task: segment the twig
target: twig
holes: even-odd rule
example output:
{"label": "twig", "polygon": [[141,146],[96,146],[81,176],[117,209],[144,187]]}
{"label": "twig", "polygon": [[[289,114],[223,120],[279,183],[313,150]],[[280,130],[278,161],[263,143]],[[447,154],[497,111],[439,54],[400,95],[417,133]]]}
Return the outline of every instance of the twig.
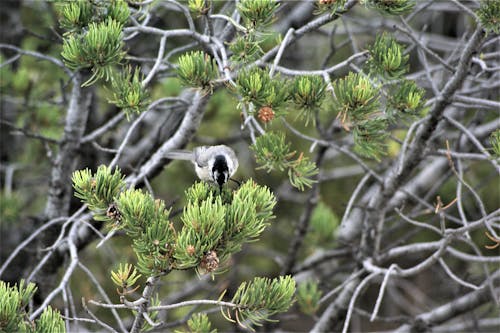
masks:
{"label": "twig", "polygon": [[202,305],[214,305],[232,308],[239,308],[242,306],[235,303],[229,302],[220,301],[212,300],[193,300],[191,301],[186,301],[168,305],[163,305],[148,307],[148,311],[168,310],[187,306]]}
{"label": "twig", "polygon": [[[92,272],[84,265],[80,262],[78,262],[78,266],[85,272],[92,282],[96,287],[99,293],[103,298],[105,301],[111,304],[112,303],[106,292]],[[115,319],[120,329],[123,333],[127,333],[128,332],[116,309],[112,308],[111,312]]]}
{"label": "twig", "polygon": [[281,58],[290,38],[292,37],[294,33],[294,29],[290,28],[287,32],[278,50],[274,60],[273,64],[270,69],[269,74],[270,78],[271,77],[273,76],[276,69],[277,64],[278,65]]}
{"label": "twig", "polygon": [[371,273],[361,281],[361,282],[356,288],[350,300],[347,312],[342,331],[342,333],[347,333],[355,302],[356,302],[357,298],[361,292],[370,281],[370,280],[379,275],[379,273]]}
{"label": "twig", "polygon": [[348,203],[341,221],[345,220],[347,216],[349,216],[351,210],[357,197],[364,186],[371,176],[370,174],[366,174],[360,181],[351,195]]}
{"label": "twig", "polygon": [[125,137],[121,143],[115,156],[111,162],[110,161],[109,167],[110,169],[114,168],[117,164],[120,157],[129,141],[132,134],[135,129],[139,124],[146,116],[148,113],[149,109],[140,114],[140,115],[132,124],[128,130],[125,136]]}
{"label": "twig", "polygon": [[373,310],[370,320],[371,321],[373,322],[376,318],[378,314],[379,310],[383,297],[385,289],[389,279],[390,275],[395,268],[396,268],[396,264],[391,264],[391,265],[387,271],[382,282],[377,299],[376,298],[376,303]]}
{"label": "twig", "polygon": [[3,273],[10,263],[19,253],[26,246],[37,237],[45,230],[67,219],[67,217],[59,217],[46,222],[32,233],[22,242],[15,248],[0,268],[0,278]]}
{"label": "twig", "polygon": [[115,330],[110,326],[102,321],[88,309],[88,307],[85,302],[85,300],[82,296],[82,305],[84,309],[94,320],[97,324],[111,332],[115,333],[119,333]]}
{"label": "twig", "polygon": [[40,140],[40,141],[52,144],[58,144],[60,140],[53,139],[37,133],[33,133],[23,128],[19,127],[18,127],[14,124],[8,121],[1,119],[0,118],[0,123],[6,125],[10,127],[15,131],[22,133],[22,135],[26,136],[26,137]]}
{"label": "twig", "polygon": [[62,61],[56,58],[35,51],[25,50],[24,50],[13,45],[6,44],[0,43],[0,49],[9,49],[18,52],[18,53],[23,55],[27,55],[40,59],[48,61],[63,69],[68,76],[71,77],[73,76],[73,73],[66,67]]}
{"label": "twig", "polygon": [[439,262],[441,266],[448,275],[449,276],[455,281],[459,284],[468,288],[475,290],[479,289],[479,287],[465,281],[460,278],[454,274],[448,266],[447,266],[445,261],[441,258],[440,257]]}
{"label": "twig", "polygon": [[33,320],[39,316],[42,312],[57,295],[67,286],[75,268],[76,268],[79,260],[78,255],[78,251],[72,239],[76,238],[75,234],[77,233],[78,229],[78,224],[74,223],[69,233],[68,238],[68,244],[70,256],[70,263],[63,276],[58,286],[50,292],[50,293],[44,300],[40,307],[29,316],[30,320]]}
{"label": "twig", "polygon": [[[319,198],[320,182],[315,182],[312,186],[308,199],[295,229],[294,237],[290,243],[285,261],[281,271],[281,275],[291,274],[296,261],[298,252],[302,244],[307,233],[311,216],[314,209],[317,205]],[[324,155],[327,150],[327,147],[321,147],[316,156],[316,166],[319,168],[323,160]],[[318,174],[314,177],[317,181]]]}
{"label": "twig", "polygon": [[152,69],[150,71],[147,76],[141,83],[142,87],[146,87],[153,78],[157,71],[162,61],[164,55],[167,38],[168,37],[164,34],[161,38],[157,57]]}

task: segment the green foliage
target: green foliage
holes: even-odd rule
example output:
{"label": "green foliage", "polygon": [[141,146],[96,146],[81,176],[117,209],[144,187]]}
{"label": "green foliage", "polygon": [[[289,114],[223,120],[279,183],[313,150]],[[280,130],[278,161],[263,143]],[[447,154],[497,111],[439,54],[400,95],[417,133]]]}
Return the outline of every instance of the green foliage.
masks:
{"label": "green foliage", "polygon": [[369,7],[374,9],[385,15],[403,15],[411,12],[415,5],[415,0],[364,0],[365,4]]}
{"label": "green foliage", "polygon": [[394,79],[401,78],[408,70],[408,60],[409,56],[404,54],[403,46],[398,43],[394,38],[386,33],[381,34],[383,35],[378,35],[373,45],[369,48],[370,56],[368,64],[372,71],[386,79]]}
{"label": "green foliage", "polygon": [[290,94],[291,99],[296,105],[302,109],[300,116],[306,118],[306,126],[310,120],[315,121],[314,113],[320,106],[325,96],[325,91],[326,85],[324,81],[321,77],[309,75],[310,76],[298,76],[294,79]]}
{"label": "green foliage", "polygon": [[282,171],[287,169],[289,178],[292,185],[303,191],[305,187],[311,187],[315,180],[310,178],[318,173],[317,166],[301,153],[295,160],[296,151],[290,151],[290,144],[285,142],[284,134],[269,132],[257,138],[255,143],[250,147],[255,153],[257,163],[261,165],[259,169],[266,169],[268,173],[273,170],[277,170]]}
{"label": "green foliage", "polygon": [[241,0],[237,5],[237,9],[244,21],[246,26],[252,29],[258,29],[265,26],[269,25],[272,21],[275,12],[279,6],[279,3],[275,0]]}
{"label": "green foliage", "polygon": [[248,63],[257,59],[263,54],[263,50],[260,46],[259,42],[253,34],[247,34],[249,35],[239,36],[233,40],[235,41],[230,43],[229,48],[232,53],[231,60],[238,63]]}
{"label": "green foliage", "polygon": [[27,315],[25,309],[28,305],[36,290],[36,285],[30,282],[27,286],[22,279],[18,287],[17,284],[12,287],[8,284],[0,280],[0,299],[2,300],[0,303],[0,331],[5,332],[28,331],[29,327],[29,323],[26,322]]}
{"label": "green foliage", "polygon": [[294,300],[295,286],[295,282],[291,276],[288,275],[273,279],[256,277],[250,282],[241,284],[235,293],[232,302],[242,306],[234,310],[236,319],[241,326],[246,327],[246,324],[261,326],[264,321],[273,321],[269,318],[277,313],[284,312],[291,306]]}
{"label": "green foliage", "polygon": [[145,229],[148,224],[154,219],[157,212],[156,206],[153,198],[148,194],[138,189],[128,189],[125,191],[121,192],[117,200],[117,207],[124,222],[121,227],[126,229],[127,234],[133,239],[137,239]]}
{"label": "green foliage", "polygon": [[140,68],[136,67],[132,73],[132,69],[129,65],[125,70],[118,75],[115,75],[111,82],[113,90],[113,98],[110,102],[123,109],[128,117],[133,113],[139,114],[144,111],[149,101],[148,98],[149,97],[148,93],[142,84],[143,77],[140,73]]}
{"label": "green foliage", "polygon": [[123,222],[121,226],[129,236],[133,239],[133,247],[138,259],[137,267],[142,274],[149,275],[153,275],[168,270],[170,266],[173,249],[173,245],[175,241],[175,231],[169,220],[170,211],[166,209],[165,204],[162,200],[156,200],[150,195],[140,190],[134,189],[129,189],[121,193],[117,201],[117,207]]}
{"label": "green foliage", "polygon": [[113,204],[120,193],[125,187],[124,178],[119,168],[115,168],[114,173],[106,166],[100,165],[95,175],[92,175],[91,169],[78,170],[73,173],[72,180],[75,191],[75,196],[80,199],[94,212],[94,219],[101,221],[113,221],[113,216],[110,216],[108,211]]}
{"label": "green foliage", "polygon": [[212,87],[212,81],[217,78],[218,74],[217,65],[214,59],[211,59],[209,55],[200,51],[194,51],[180,56],[178,63],[179,66],[177,70],[177,74],[185,86],[196,87],[211,91]]}
{"label": "green foliage", "polygon": [[104,12],[106,16],[111,18],[120,23],[123,25],[127,22],[130,15],[130,10],[126,1],[122,0],[111,0],[108,5],[105,11]]}
{"label": "green foliage", "polygon": [[500,33],[500,0],[482,0],[480,3],[480,7],[477,11],[477,14],[482,25],[486,31],[491,31],[497,34]]}
{"label": "green foliage", "polygon": [[36,322],[36,327],[34,333],[45,333],[49,332],[54,333],[61,333],[66,332],[66,328],[63,320],[60,314],[57,310],[54,310],[49,306],[45,308],[40,317]]}
{"label": "green foliage", "polygon": [[8,283],[0,280],[0,332],[31,332],[35,333],[42,332],[65,332],[65,325],[59,313],[53,310],[50,306],[45,309],[39,319],[34,322],[29,322],[26,310],[31,299],[36,291],[37,287],[32,283],[25,284],[24,280],[20,281],[19,285],[10,286]]}
{"label": "green foliage", "polygon": [[199,204],[188,203],[185,208],[181,219],[183,223],[183,227],[177,238],[174,256],[176,260],[177,266],[176,267],[181,269],[195,267],[202,261],[204,255],[216,249],[219,242],[223,235],[225,224],[225,218],[226,209],[223,205],[220,197],[214,198],[210,196]]}
{"label": "green foliage", "polygon": [[350,123],[355,123],[359,121],[364,120],[370,115],[379,110],[380,106],[379,100],[378,89],[372,84],[367,76],[359,73],[354,73],[350,72],[347,76],[336,81],[333,84],[336,99],[335,104],[344,127],[349,127]]}
{"label": "green foliage", "polygon": [[[196,183],[185,192],[188,202],[181,217],[183,228],[178,234],[169,220],[170,213],[162,200],[156,200],[149,194],[137,189],[124,190],[123,178],[117,169],[113,174],[106,166],[100,166],[95,176],[87,169],[75,172],[73,176],[73,185],[76,191],[75,195],[88,205],[99,220],[113,221],[112,228],[124,230],[133,240],[133,247],[138,259],[136,267],[143,274],[149,276],[173,269],[196,268],[211,272],[218,268],[219,260],[223,261],[233,253],[240,250],[243,243],[256,240],[273,217],[272,212],[276,199],[268,188],[257,185],[251,180],[244,183],[234,192],[226,189],[221,193],[209,184],[202,182]],[[132,285],[137,279],[135,272],[131,272],[131,266],[120,266],[117,272],[111,272],[114,283],[123,287]]]}
{"label": "green foliage", "polygon": [[138,274],[135,268],[130,264],[124,264],[123,267],[121,263],[120,263],[118,268],[116,272],[111,270],[111,278],[114,284],[123,289],[122,290],[121,294],[125,294],[131,292],[130,288],[132,288],[141,276],[141,274]]}
{"label": "green foliage", "polygon": [[165,271],[169,269],[170,261],[173,250],[174,236],[175,236],[173,227],[168,220],[169,211],[159,215],[146,226],[145,231],[139,238],[134,239],[134,243],[133,247],[138,256],[138,262],[137,266],[141,272],[148,274]]}
{"label": "green foliage", "polygon": [[257,163],[261,165],[260,168],[265,169],[269,172],[276,169],[282,171],[286,169],[288,165],[287,160],[293,156],[296,152],[290,152],[290,144],[285,142],[285,137],[283,133],[268,132],[264,135],[257,138],[256,142],[250,147],[255,152]]}
{"label": "green foliage", "polygon": [[286,101],[288,97],[288,93],[286,88],[286,84],[277,76],[273,78],[270,77],[268,71],[257,67],[246,70],[241,70],[236,80],[237,87],[237,91],[242,97],[242,101],[246,103],[252,103],[257,110],[263,106],[271,107],[275,111],[280,109]]}
{"label": "green foliage", "polygon": [[354,134],[355,151],[366,157],[378,159],[385,153],[385,144],[384,142],[388,135],[387,131],[388,121],[380,115],[380,107],[378,91],[376,87],[371,83],[369,77],[359,73],[354,74],[351,71],[347,76],[334,82],[333,86],[336,98],[335,103],[336,107],[339,112],[339,116],[344,127],[348,130],[352,129]]}
{"label": "green foliage", "polygon": [[[185,191],[186,199],[191,203],[198,205],[207,200],[217,197],[218,192],[216,188],[205,182],[196,182],[190,187]],[[222,198],[225,193],[224,191],[221,197],[223,204],[230,203],[231,198]]]}
{"label": "green foliage", "polygon": [[490,141],[492,148],[494,157],[496,158],[500,158],[500,130],[497,130],[493,132],[490,137]]}
{"label": "green foliage", "polygon": [[125,53],[122,49],[123,47],[122,34],[123,24],[109,17],[105,21],[98,23],[93,22],[89,24],[88,29],[83,35],[71,35],[63,41],[63,50],[61,54],[65,61],[65,64],[72,70],[90,68],[93,74],[82,86],[88,86],[103,78],[108,81],[112,76],[112,66],[119,63],[122,59]]}
{"label": "green foliage", "polygon": [[71,1],[59,1],[56,3],[60,26],[69,31],[65,34],[80,33],[92,22],[102,22],[108,17],[122,24],[126,23],[130,15],[130,11],[126,1],[120,0],[105,0],[101,1],[75,0]]}
{"label": "green foliage", "polygon": [[131,189],[124,191],[125,185],[123,177],[117,168],[113,174],[106,166],[100,166],[94,176],[89,169],[77,171],[73,174],[73,185],[76,191],[75,196],[81,199],[93,211],[95,219],[113,223],[109,227],[116,229],[123,229],[134,241],[133,247],[138,259],[137,267],[142,272],[149,275],[163,271],[169,267],[173,244],[174,231],[169,221],[169,212],[165,207],[165,203],[160,200],[154,200],[152,196],[139,190]]}
{"label": "green foliage", "polygon": [[81,0],[79,1],[67,2],[62,4],[58,9],[58,13],[60,17],[59,22],[61,27],[71,32],[80,31],[90,23],[93,21],[94,16],[93,5],[89,1]]}
{"label": "green foliage", "polygon": [[297,290],[296,296],[297,302],[301,311],[305,314],[310,315],[314,315],[318,309],[320,304],[319,304],[322,294],[321,290],[319,288],[317,283],[312,281],[307,281],[298,285]]}
{"label": "green foliage", "polygon": [[209,8],[209,5],[206,0],[188,0],[188,7],[191,12],[198,16],[204,15],[208,12]]}
{"label": "green foliage", "polygon": [[387,131],[388,124],[386,119],[381,117],[377,117],[369,119],[357,123],[353,130],[355,146],[354,145],[354,150],[361,155],[369,158],[373,158],[379,161],[382,155],[386,155],[386,145],[385,141],[389,134]]}
{"label": "green foliage", "polygon": [[311,178],[316,175],[317,175],[319,171],[317,168],[315,163],[311,161],[301,153],[297,159],[290,161],[290,165],[288,169],[288,174],[291,185],[298,189],[302,191],[307,187],[311,187],[316,180]]}
{"label": "green foliage", "polygon": [[272,212],[276,199],[268,188],[260,186],[250,180],[242,184],[236,192],[218,195],[209,184],[202,182],[197,183],[185,192],[189,201],[181,217],[183,227],[177,238],[174,255],[176,268],[186,268],[195,267],[210,272],[218,267],[219,261],[224,262],[231,254],[240,250],[243,243],[256,240],[273,217]]}
{"label": "green foliage", "polygon": [[317,10],[313,13],[318,14],[320,14],[326,12],[330,12],[331,15],[334,15],[342,11],[347,1],[348,0],[317,0],[316,2]]}
{"label": "green foliage", "polygon": [[255,241],[269,224],[269,220],[273,218],[273,209],[276,204],[276,199],[269,189],[266,187],[259,186],[250,180],[243,184],[234,195],[231,204],[227,206],[225,221],[224,236],[223,246],[220,246],[221,250],[221,257],[225,257],[240,250],[243,243]]}
{"label": "green foliage", "polygon": [[406,114],[413,115],[418,115],[424,107],[425,101],[425,90],[417,86],[414,81],[405,79],[395,84],[391,85],[389,89],[391,93],[389,94],[387,99],[388,105],[388,120],[394,120],[396,115]]}
{"label": "green foliage", "polygon": [[189,328],[189,332],[198,333],[196,332],[211,333],[216,333],[218,329],[212,329],[212,327],[211,323],[208,318],[208,316],[204,313],[196,313],[188,320],[187,324]]}
{"label": "green foliage", "polygon": [[311,230],[308,235],[315,247],[316,246],[321,243],[328,243],[330,246],[334,238],[337,229],[340,223],[338,216],[323,202],[319,202],[313,211],[311,218],[310,226]]}

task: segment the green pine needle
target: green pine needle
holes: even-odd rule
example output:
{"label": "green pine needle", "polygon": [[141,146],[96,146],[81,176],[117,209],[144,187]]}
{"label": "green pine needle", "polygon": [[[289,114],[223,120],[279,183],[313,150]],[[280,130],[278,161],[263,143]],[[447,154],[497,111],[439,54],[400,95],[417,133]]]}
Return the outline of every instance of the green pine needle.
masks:
{"label": "green pine needle", "polygon": [[188,0],[188,6],[189,10],[197,16],[201,16],[206,14],[207,13],[208,13],[210,4],[205,0]]}
{"label": "green pine needle", "polygon": [[299,76],[295,77],[290,93],[290,96],[292,100],[302,111],[299,116],[306,119],[306,126],[309,121],[315,121],[315,112],[317,112],[325,96],[325,92],[326,84],[322,77],[309,75],[311,76]]}
{"label": "green pine needle", "polygon": [[59,23],[62,28],[68,30],[69,33],[76,32],[80,32],[82,28],[86,27],[93,19],[94,12],[93,7],[91,3],[87,1],[79,0],[81,1],[66,2],[62,3],[57,7],[59,16]]}
{"label": "green pine needle", "polygon": [[332,209],[323,202],[319,202],[314,209],[312,214],[310,223],[311,227],[308,236],[313,246],[317,246],[322,243],[330,247],[335,238],[335,234],[338,227],[340,223],[338,216],[332,211]]}
{"label": "green pine needle", "polygon": [[257,163],[260,164],[259,169],[264,169],[268,172],[275,170],[283,171],[287,170],[290,181],[292,185],[302,191],[307,187],[311,187],[316,180],[311,178],[319,172],[315,164],[302,154],[295,159],[296,152],[290,150],[290,144],[285,141],[284,134],[280,133],[269,132],[257,138],[255,143],[250,148],[255,154]]}
{"label": "green pine needle", "polygon": [[392,86],[391,93],[387,98],[388,106],[388,119],[392,121],[402,114],[407,115],[412,115],[416,116],[423,110],[425,103],[425,90],[417,86],[415,82],[410,80],[403,80]]}
{"label": "green pine needle", "polygon": [[257,163],[260,165],[258,169],[264,169],[268,172],[275,170],[284,171],[289,165],[288,158],[292,157],[295,153],[290,151],[290,144],[285,141],[285,137],[283,133],[269,132],[257,138],[255,143],[249,147],[254,151]]}
{"label": "green pine needle", "polygon": [[64,59],[65,63],[69,68],[74,70],[88,68],[92,70],[92,76],[81,86],[88,86],[103,78],[107,81],[112,77],[112,66],[121,62],[125,54],[123,50],[122,32],[123,24],[109,17],[105,21],[98,23],[90,23],[88,27],[88,31],[82,35],[71,35],[64,40],[61,54]]}
{"label": "green pine needle", "polygon": [[274,0],[241,0],[237,5],[237,9],[244,21],[246,26],[251,29],[258,29],[266,26],[272,23],[273,18],[275,12],[279,6],[278,1]]}
{"label": "green pine needle", "polygon": [[318,9],[314,11],[315,16],[326,12],[329,12],[332,16],[337,14],[341,14],[344,8],[347,1],[348,0],[316,0],[315,3],[317,8]]}
{"label": "green pine needle", "polygon": [[66,332],[66,327],[64,321],[60,315],[59,311],[53,309],[49,305],[42,313],[39,319],[36,320],[35,329],[34,333],[43,333],[47,332],[56,333],[62,333]]}
{"label": "green pine needle", "polygon": [[294,302],[295,282],[291,276],[287,275],[272,279],[256,277],[251,281],[242,283],[235,293],[232,302],[241,306],[234,310],[237,322],[243,327],[252,326],[262,326],[264,321],[272,321],[270,317],[278,313],[287,311]]}
{"label": "green pine needle", "polygon": [[296,294],[297,302],[301,311],[305,314],[310,316],[314,315],[320,306],[319,302],[321,298],[322,294],[317,282],[310,281],[306,281],[298,285]]}
{"label": "green pine needle", "polygon": [[415,0],[365,0],[365,4],[370,8],[374,9],[385,15],[393,15],[393,16],[406,14],[412,11],[415,5]]}
{"label": "green pine needle", "polygon": [[116,272],[111,270],[111,278],[114,284],[124,289],[125,290],[134,286],[137,281],[141,276],[141,274],[138,274],[136,269],[130,264],[122,264],[120,263]]}
{"label": "green pine needle", "polygon": [[495,32],[493,33],[500,34],[500,0],[482,0],[480,3],[480,7],[477,11],[477,14],[482,25],[486,31]]}
{"label": "green pine needle", "polygon": [[132,113],[138,114],[145,110],[149,101],[149,95],[145,88],[142,86],[143,75],[140,75],[140,68],[136,67],[132,72],[132,68],[128,66],[119,74],[114,76],[111,81],[113,94],[113,98],[108,101],[114,104],[118,107],[123,109],[128,119]]}
{"label": "green pine needle", "polygon": [[497,130],[493,132],[490,137],[490,141],[492,148],[493,153],[495,158],[500,158],[500,130]]}
{"label": "green pine needle", "polygon": [[353,130],[355,143],[354,150],[361,155],[369,158],[373,158],[379,161],[382,156],[386,154],[386,145],[385,141],[388,136],[387,127],[387,120],[381,116],[361,122],[359,122]]}
{"label": "green pine needle", "polygon": [[0,280],[0,331],[5,332],[50,332],[61,333],[66,332],[65,324],[58,311],[53,310],[50,306],[44,309],[40,317],[36,321],[32,322],[27,319],[29,315],[26,311],[37,289],[36,285],[32,283],[25,284],[25,281],[23,280],[13,286],[5,282]]}
{"label": "green pine needle", "polygon": [[115,168],[113,172],[106,166],[101,165],[93,176],[90,169],[78,170],[73,173],[72,180],[75,191],[75,196],[88,205],[90,209],[94,211],[94,219],[102,221],[111,221],[111,219],[105,214],[109,207],[113,204],[120,193],[125,187],[124,178],[119,168]]}
{"label": "green pine needle", "polygon": [[206,90],[211,91],[213,87],[212,81],[218,77],[218,69],[216,62],[207,54],[200,51],[193,51],[183,55],[179,59],[177,73],[184,85],[199,88]]}
{"label": "green pine needle", "polygon": [[408,72],[409,67],[408,62],[409,56],[404,54],[404,48],[391,36],[385,33],[377,37],[374,43],[370,48],[370,57],[368,64],[372,72],[380,76],[385,79],[398,79]]}
{"label": "green pine needle", "polygon": [[208,318],[207,314],[203,313],[196,313],[188,320],[187,324],[191,332],[215,333],[217,333],[217,329],[212,329],[212,327],[211,323]]}
{"label": "green pine needle", "polygon": [[270,107],[275,111],[279,110],[285,103],[288,97],[287,85],[277,76],[271,78],[268,71],[257,67],[254,67],[248,70],[241,70],[236,80],[238,94],[242,96],[242,101],[246,103],[252,103],[257,110],[264,106]]}
{"label": "green pine needle", "polygon": [[346,77],[336,80],[333,84],[334,92],[336,98],[334,102],[339,113],[339,117],[344,127],[349,128],[354,123],[365,120],[380,109],[379,96],[378,88],[374,86],[366,75],[359,73],[350,72]]}
{"label": "green pine needle", "polygon": [[242,36],[238,36],[234,41],[230,43],[229,48],[232,53],[231,60],[237,63],[249,63],[259,58],[263,53],[262,49],[254,34],[249,34]]}

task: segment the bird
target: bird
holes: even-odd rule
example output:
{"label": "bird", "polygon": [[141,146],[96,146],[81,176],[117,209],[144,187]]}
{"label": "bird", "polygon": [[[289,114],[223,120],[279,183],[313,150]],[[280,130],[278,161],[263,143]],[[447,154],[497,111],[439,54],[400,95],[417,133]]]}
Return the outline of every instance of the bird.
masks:
{"label": "bird", "polygon": [[174,160],[189,160],[194,164],[196,173],[199,179],[217,184],[221,192],[223,186],[235,173],[239,165],[236,155],[233,149],[225,145],[216,145],[214,146],[201,146],[195,147],[192,151],[186,150],[172,150],[164,154],[166,158]]}

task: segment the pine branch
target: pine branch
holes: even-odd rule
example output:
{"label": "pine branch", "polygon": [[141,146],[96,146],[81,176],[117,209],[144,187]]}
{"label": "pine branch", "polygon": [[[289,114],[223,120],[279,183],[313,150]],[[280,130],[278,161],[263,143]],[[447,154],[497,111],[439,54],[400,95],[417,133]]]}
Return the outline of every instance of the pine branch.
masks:
{"label": "pine branch", "polygon": [[[281,271],[280,275],[286,275],[292,272],[296,262],[298,253],[301,246],[308,231],[311,216],[314,209],[318,203],[319,199],[320,183],[316,181],[313,185],[310,191],[308,199],[295,229],[295,233],[288,249],[288,253]],[[321,147],[316,154],[316,164],[319,169],[327,149],[326,147]]]}

